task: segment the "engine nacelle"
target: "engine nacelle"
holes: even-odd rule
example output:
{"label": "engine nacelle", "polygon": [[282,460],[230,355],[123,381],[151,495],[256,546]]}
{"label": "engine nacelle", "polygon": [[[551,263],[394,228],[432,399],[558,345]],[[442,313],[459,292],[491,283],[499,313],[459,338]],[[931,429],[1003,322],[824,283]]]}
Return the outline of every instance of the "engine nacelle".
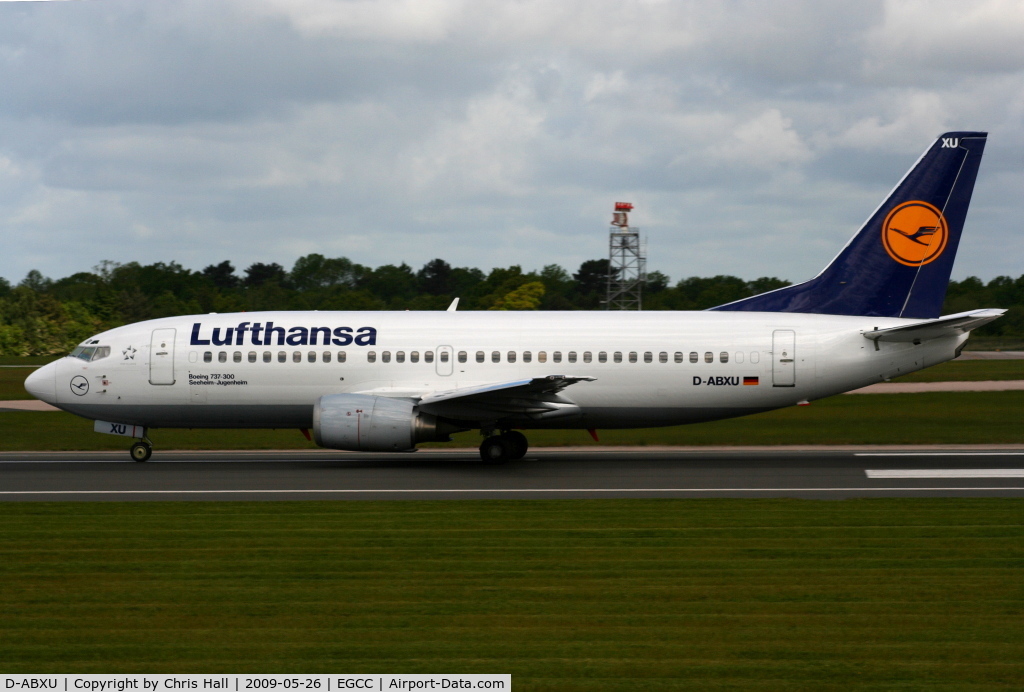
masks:
{"label": "engine nacelle", "polygon": [[428,441],[447,441],[450,433],[459,429],[455,426],[438,422],[435,416],[416,412],[414,404],[406,400],[355,394],[337,394],[320,397],[314,406],[313,431],[315,441],[320,447],[352,451],[395,452],[414,451],[416,443]]}

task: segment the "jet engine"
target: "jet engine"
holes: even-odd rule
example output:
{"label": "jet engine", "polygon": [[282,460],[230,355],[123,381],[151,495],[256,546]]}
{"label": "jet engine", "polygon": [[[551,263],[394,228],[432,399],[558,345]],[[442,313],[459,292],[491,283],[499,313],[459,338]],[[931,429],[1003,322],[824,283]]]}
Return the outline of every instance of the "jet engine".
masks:
{"label": "jet engine", "polygon": [[430,441],[447,441],[449,434],[462,429],[455,425],[440,421],[433,415],[417,412],[414,404],[407,400],[355,394],[337,394],[320,397],[314,406],[313,431],[315,441],[320,447],[352,451],[393,452],[414,451],[416,443]]}

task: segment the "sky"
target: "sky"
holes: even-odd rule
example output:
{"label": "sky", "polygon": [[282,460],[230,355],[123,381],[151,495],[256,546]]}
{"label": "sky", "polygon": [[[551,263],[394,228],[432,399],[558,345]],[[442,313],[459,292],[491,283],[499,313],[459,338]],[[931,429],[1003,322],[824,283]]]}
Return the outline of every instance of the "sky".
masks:
{"label": "sky", "polygon": [[720,274],[805,280],[826,265],[936,136],[949,130],[982,130],[991,133],[952,278],[1024,275],[1024,3],[1020,0],[701,1],[621,0],[86,0],[67,2],[0,2],[0,275],[17,284],[31,268],[55,278],[90,270],[102,261],[177,262],[194,270],[229,259],[240,271],[254,262],[291,264],[312,252],[375,266],[405,262],[416,269],[437,256],[456,266],[540,268],[553,262],[573,271],[586,259],[607,257],[608,228],[614,201],[633,202],[631,221],[647,239],[648,268],[678,278]]}

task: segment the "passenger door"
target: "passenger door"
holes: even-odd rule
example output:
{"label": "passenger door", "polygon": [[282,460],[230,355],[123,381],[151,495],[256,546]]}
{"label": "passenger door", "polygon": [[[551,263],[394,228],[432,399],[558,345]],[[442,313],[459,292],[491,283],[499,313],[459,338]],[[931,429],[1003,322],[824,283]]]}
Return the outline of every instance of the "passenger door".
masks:
{"label": "passenger door", "polygon": [[155,385],[171,385],[175,384],[174,367],[174,350],[176,330],[172,328],[168,329],[157,329],[152,332],[150,350],[150,374],[149,383]]}
{"label": "passenger door", "polygon": [[773,363],[772,370],[774,387],[795,387],[795,332],[791,330],[774,330],[773,335],[773,347],[772,351]]}

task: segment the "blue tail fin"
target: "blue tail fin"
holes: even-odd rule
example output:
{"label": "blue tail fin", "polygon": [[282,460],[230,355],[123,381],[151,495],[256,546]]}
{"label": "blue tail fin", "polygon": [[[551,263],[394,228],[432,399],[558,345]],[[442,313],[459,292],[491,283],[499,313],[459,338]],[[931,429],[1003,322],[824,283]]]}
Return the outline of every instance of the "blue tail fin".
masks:
{"label": "blue tail fin", "polygon": [[711,310],[809,313],[918,318],[939,317],[988,133],[974,132],[950,132],[943,135],[934,142],[842,251],[818,276],[806,282],[716,307]]}

